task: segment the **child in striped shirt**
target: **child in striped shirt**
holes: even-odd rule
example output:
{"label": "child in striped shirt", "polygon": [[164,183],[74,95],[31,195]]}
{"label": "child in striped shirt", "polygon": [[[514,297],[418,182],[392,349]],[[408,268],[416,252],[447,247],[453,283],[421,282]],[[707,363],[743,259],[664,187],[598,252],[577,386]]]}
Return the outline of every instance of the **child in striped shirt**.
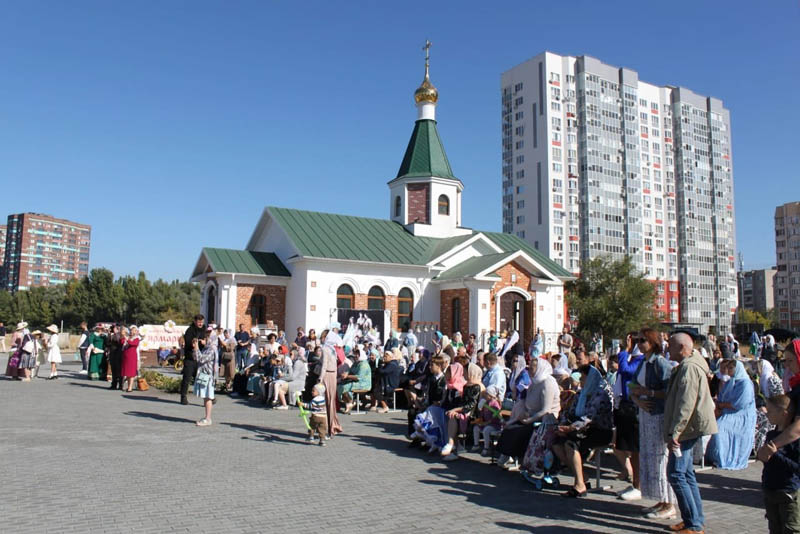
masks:
{"label": "child in striped shirt", "polygon": [[325,387],[321,384],[316,384],[312,390],[313,397],[310,402],[306,404],[306,408],[310,411],[311,415],[309,423],[311,427],[309,431],[308,442],[313,441],[315,431],[319,438],[319,446],[325,446],[325,438],[327,426],[327,422],[325,392]]}

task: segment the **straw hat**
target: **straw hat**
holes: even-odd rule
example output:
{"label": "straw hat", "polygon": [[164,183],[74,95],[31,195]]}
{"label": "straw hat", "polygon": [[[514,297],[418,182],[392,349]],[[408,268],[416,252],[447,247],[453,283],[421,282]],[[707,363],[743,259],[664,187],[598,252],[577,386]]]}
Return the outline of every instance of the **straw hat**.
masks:
{"label": "straw hat", "polygon": [[43,333],[39,330],[35,330],[30,334],[33,335],[40,335]]}
{"label": "straw hat", "polygon": [[23,321],[18,323],[15,330],[18,331],[27,328],[28,324],[28,323]]}
{"label": "straw hat", "polygon": [[45,329],[52,333],[57,334],[59,331],[58,326],[54,324],[52,324],[48,326]]}

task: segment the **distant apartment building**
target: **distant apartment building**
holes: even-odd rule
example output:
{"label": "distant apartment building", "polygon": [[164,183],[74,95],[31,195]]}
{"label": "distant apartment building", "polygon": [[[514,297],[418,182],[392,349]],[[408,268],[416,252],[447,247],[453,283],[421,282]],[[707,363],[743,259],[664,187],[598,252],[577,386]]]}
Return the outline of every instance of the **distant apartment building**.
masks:
{"label": "distant apartment building", "polygon": [[743,271],[738,274],[738,285],[739,307],[750,310],[754,310],[763,313],[774,308],[774,290],[773,283],[777,270],[775,269],[758,269],[760,270]]}
{"label": "distant apartment building", "polygon": [[800,201],[785,204],[776,208],[775,215],[775,233],[777,272],[775,276],[775,302],[778,312],[778,318],[781,326],[785,328],[794,329],[800,328]]}
{"label": "distant apartment building", "polygon": [[728,332],[737,304],[737,283],[734,259],[735,246],[730,127],[730,114],[719,99],[700,96],[685,88],[654,85],[640,81],[636,71],[608,65],[588,56],[562,56],[547,51],[501,74],[502,163],[502,231],[522,237],[572,273],[579,274],[580,262],[604,255],[618,260],[629,254],[640,271],[656,286],[657,310],[666,321],[696,324],[705,330]]}
{"label": "distant apartment building", "polygon": [[76,279],[88,275],[91,233],[91,226],[36,213],[22,213],[8,216],[6,232],[2,286],[6,290],[15,291],[32,287],[62,284],[71,279]]}
{"label": "distant apartment building", "polygon": [[4,272],[4,257],[6,237],[7,225],[0,225],[0,281],[3,280]]}

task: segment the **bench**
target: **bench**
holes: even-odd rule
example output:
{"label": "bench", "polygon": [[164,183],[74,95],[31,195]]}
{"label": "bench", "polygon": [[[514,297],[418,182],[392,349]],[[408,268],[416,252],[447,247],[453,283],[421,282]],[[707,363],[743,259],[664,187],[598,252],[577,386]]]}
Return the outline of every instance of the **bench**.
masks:
{"label": "bench", "polygon": [[396,396],[397,392],[402,392],[405,390],[402,388],[395,388],[393,391],[393,402],[392,407],[389,411],[388,413],[395,413],[401,411],[397,409],[396,400]]}
{"label": "bench", "polygon": [[368,394],[372,391],[368,390],[351,390],[350,392],[355,398],[356,407],[355,412],[351,410],[350,414],[356,415],[360,415],[366,413],[360,409],[361,401],[361,394]]}

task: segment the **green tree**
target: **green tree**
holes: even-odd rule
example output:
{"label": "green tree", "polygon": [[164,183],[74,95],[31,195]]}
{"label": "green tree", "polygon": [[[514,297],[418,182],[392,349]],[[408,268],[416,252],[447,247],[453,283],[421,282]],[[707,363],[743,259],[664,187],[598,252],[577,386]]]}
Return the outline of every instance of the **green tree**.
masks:
{"label": "green tree", "polygon": [[593,333],[600,333],[608,337],[623,338],[628,331],[636,330],[646,326],[656,326],[659,321],[654,312],[655,292],[653,285],[645,279],[643,274],[639,273],[629,256],[622,260],[615,261],[607,257],[600,257],[581,263],[581,277],[566,284],[566,297],[569,309],[578,316],[578,334],[585,339],[589,339]]}
{"label": "green tree", "polygon": [[771,320],[760,313],[760,312],[744,308],[739,308],[737,311],[737,324],[760,324],[765,330],[770,328],[772,324]]}

